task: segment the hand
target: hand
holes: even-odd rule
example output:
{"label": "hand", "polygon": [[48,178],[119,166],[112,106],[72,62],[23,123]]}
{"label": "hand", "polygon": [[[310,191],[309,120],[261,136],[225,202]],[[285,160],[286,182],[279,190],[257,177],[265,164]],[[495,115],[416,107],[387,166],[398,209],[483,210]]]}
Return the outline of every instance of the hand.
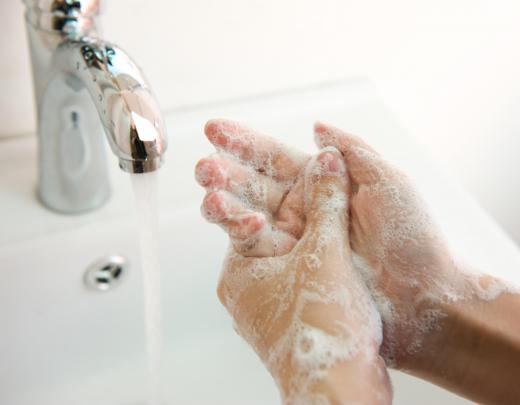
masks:
{"label": "hand", "polygon": [[[355,262],[371,291],[382,317],[384,325],[384,339],[381,351],[388,364],[395,367],[405,366],[407,358],[421,349],[424,336],[438,325],[443,316],[440,303],[468,298],[480,292],[497,287],[498,282],[488,277],[479,277],[467,274],[459,269],[421,199],[405,175],[382,159],[375,151],[358,138],[326,125],[318,124],[314,127],[318,146],[334,146],[343,153],[352,184],[350,192],[350,243],[356,253]],[[224,154],[202,160],[197,167],[199,183],[211,190],[203,205],[203,212],[213,221],[221,224],[228,231],[235,247],[245,255],[260,256],[288,253],[302,234],[306,218],[304,208],[303,167],[310,156],[292,150],[276,141],[233,122],[215,119],[206,125],[205,132],[211,142]],[[256,226],[243,226],[252,222]]]}
{"label": "hand", "polygon": [[391,389],[384,364],[378,353],[381,340],[381,322],[368,291],[352,265],[348,234],[347,199],[348,178],[340,153],[323,152],[309,163],[302,183],[306,196],[306,224],[300,239],[287,255],[275,257],[244,257],[231,248],[225,263],[218,289],[219,297],[234,319],[237,332],[254,348],[277,382],[285,404],[322,403],[338,404],[355,402],[368,403],[391,403]]}
{"label": "hand", "polygon": [[[243,255],[260,257],[282,255],[290,251],[302,234],[304,225],[303,198],[303,169],[310,156],[288,148],[274,139],[260,135],[237,123],[225,120],[209,121],[205,128],[206,135],[221,153],[199,160],[195,172],[197,180],[208,192],[202,205],[202,213],[208,221],[220,224],[229,235],[235,250]],[[242,163],[235,159],[241,159]]]}

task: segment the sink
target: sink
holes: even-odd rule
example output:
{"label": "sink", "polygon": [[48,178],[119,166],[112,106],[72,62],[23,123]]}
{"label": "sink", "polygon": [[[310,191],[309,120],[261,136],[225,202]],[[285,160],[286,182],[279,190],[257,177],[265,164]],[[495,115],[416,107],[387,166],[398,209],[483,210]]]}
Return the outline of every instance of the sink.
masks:
{"label": "sink", "polygon": [[[378,100],[370,84],[364,80],[247,100],[170,112],[166,119],[171,138],[165,165],[159,172],[160,193],[162,288],[165,345],[161,378],[164,404],[199,405],[203,404],[254,405],[279,404],[279,397],[273,381],[254,353],[233,331],[231,320],[217,299],[215,291],[227,240],[221,229],[203,222],[198,209],[204,192],[193,181],[193,168],[197,159],[212,151],[202,134],[204,120],[217,116],[238,118],[304,149],[312,150],[312,121],[322,119],[362,134],[389,158],[400,162],[417,180],[433,206],[449,238],[463,257],[470,258],[482,268],[506,279],[519,282],[520,253],[517,247],[471,197],[432,163],[425,152],[411,141],[395,119]],[[34,197],[36,141],[32,136],[3,141],[0,150],[0,196],[3,226],[0,230],[0,321],[2,325],[0,340],[0,403],[12,405],[137,405],[146,403],[146,368],[141,274],[139,267],[137,228],[132,192],[128,175],[119,171],[114,160],[112,174],[113,194],[109,203],[100,210],[81,216],[58,215],[43,208]],[[405,374],[392,372],[396,404],[466,404],[470,402]],[[120,284],[105,292],[88,289],[83,282],[84,272],[93,261],[110,254],[122,255],[130,264]]]}
{"label": "sink", "polygon": [[[6,322],[0,349],[2,357],[0,402],[7,404],[144,404],[145,373],[142,290],[137,243],[135,239],[136,225],[132,220],[122,219],[103,223],[93,223],[74,230],[59,233],[3,248],[0,261],[4,270],[1,277],[2,292],[0,300],[2,318]],[[224,404],[255,403],[276,403],[277,394],[267,372],[259,366],[254,354],[232,331],[230,319],[216,299],[215,290],[221,259],[227,243],[220,230],[206,225],[200,218],[197,207],[178,211],[176,216],[163,219],[161,229],[161,253],[163,272],[163,314],[165,326],[164,390],[168,403],[197,404],[212,403],[216,397]],[[83,272],[94,259],[112,253],[123,255],[129,262],[128,274],[124,275],[121,284],[106,293],[89,289],[83,283]]]}

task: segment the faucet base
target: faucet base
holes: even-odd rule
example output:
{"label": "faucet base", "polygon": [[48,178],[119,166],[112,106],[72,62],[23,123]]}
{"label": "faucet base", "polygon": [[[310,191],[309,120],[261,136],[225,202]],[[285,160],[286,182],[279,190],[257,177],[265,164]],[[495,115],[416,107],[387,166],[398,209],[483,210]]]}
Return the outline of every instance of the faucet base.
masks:
{"label": "faucet base", "polygon": [[43,194],[41,189],[38,189],[36,193],[38,199],[43,206],[48,209],[58,214],[69,215],[74,215],[86,213],[97,210],[106,204],[110,200],[111,194],[109,187],[102,195],[97,196],[91,200],[88,206],[78,207],[78,204],[74,205],[61,205],[57,202],[51,199],[49,199]]}

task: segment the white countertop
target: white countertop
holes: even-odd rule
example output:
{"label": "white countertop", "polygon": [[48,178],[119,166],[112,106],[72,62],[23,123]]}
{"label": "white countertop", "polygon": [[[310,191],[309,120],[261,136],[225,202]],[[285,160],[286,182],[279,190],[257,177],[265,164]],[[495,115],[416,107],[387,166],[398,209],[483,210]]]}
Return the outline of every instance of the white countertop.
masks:
{"label": "white countertop", "polygon": [[[364,81],[354,81],[221,104],[209,105],[194,109],[178,110],[167,114],[166,118],[170,141],[165,164],[160,171],[160,196],[161,216],[168,216],[200,202],[203,192],[193,181],[193,167],[197,159],[213,151],[202,132],[204,122],[211,117],[226,117],[241,120],[251,126],[310,152],[315,150],[312,139],[312,125],[315,120],[323,120],[360,135],[391,161],[399,165],[414,178],[439,219],[456,252],[482,270],[512,281],[520,282],[520,250],[488,214],[480,208],[473,198],[460,187],[430,159],[427,152],[419,148],[379,100],[370,84]],[[108,154],[112,168],[112,198],[103,208],[91,213],[75,216],[57,214],[44,208],[36,198],[37,143],[35,135],[0,140],[0,205],[1,211],[0,246],[22,243],[27,240],[87,225],[97,221],[107,221],[133,215],[134,203],[128,175],[118,169],[116,159]]]}

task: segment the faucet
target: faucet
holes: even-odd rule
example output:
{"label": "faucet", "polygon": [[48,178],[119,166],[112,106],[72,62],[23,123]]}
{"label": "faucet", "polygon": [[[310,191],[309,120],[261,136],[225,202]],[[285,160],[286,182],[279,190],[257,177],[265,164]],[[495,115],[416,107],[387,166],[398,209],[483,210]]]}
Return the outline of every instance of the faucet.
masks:
{"label": "faucet", "polygon": [[140,69],[122,49],[98,37],[96,19],[100,12],[100,0],[23,0],[26,6],[25,16],[32,64],[33,81],[38,120],[39,156],[39,169],[38,192],[41,202],[50,209],[65,213],[78,213],[92,210],[104,204],[109,199],[110,189],[105,154],[105,142],[100,134],[104,131],[112,152],[118,157],[120,169],[132,173],[144,173],[157,170],[161,165],[167,144],[167,139],[164,121],[158,105]]}

